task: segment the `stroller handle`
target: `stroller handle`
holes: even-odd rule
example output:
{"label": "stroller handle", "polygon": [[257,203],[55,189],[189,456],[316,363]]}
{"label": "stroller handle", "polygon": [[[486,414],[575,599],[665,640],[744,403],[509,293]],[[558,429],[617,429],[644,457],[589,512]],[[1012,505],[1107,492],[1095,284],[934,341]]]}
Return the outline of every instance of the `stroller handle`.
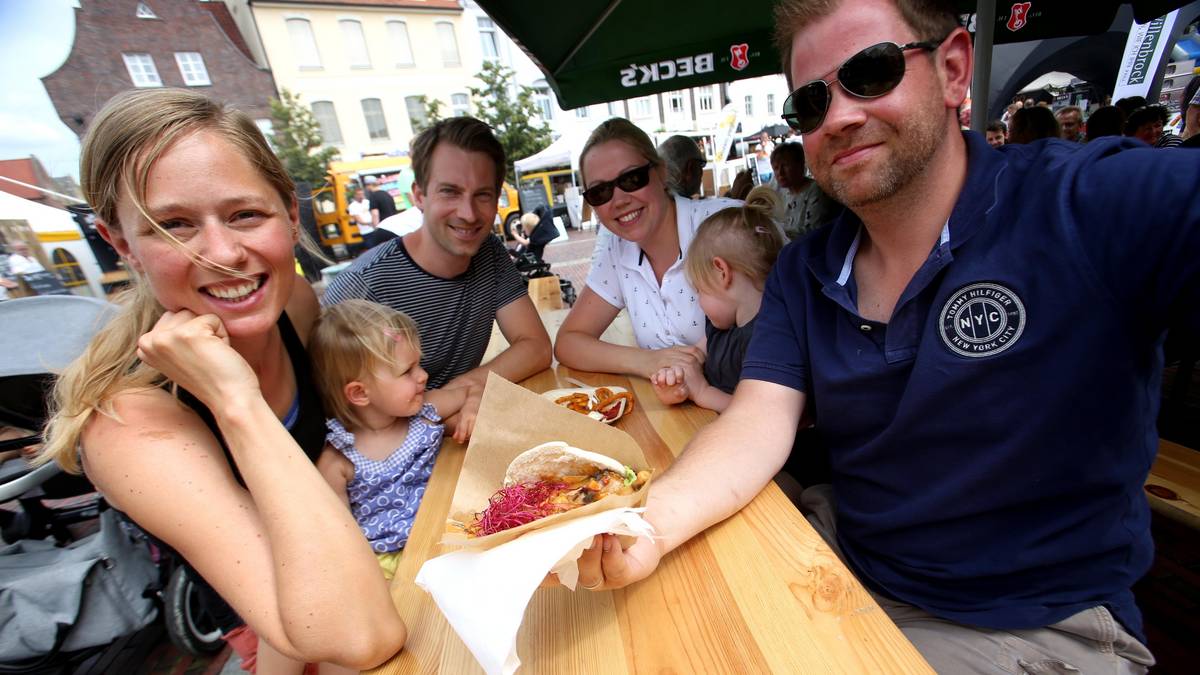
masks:
{"label": "stroller handle", "polygon": [[61,473],[61,469],[55,463],[48,463],[1,485],[0,486],[0,504],[17,498],[32,489],[41,485],[51,478]]}

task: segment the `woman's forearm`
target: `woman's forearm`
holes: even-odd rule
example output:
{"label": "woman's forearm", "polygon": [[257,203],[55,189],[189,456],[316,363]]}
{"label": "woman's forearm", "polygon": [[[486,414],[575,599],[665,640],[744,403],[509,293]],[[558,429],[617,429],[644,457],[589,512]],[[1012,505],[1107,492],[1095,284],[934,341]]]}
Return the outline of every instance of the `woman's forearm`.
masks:
{"label": "woman's forearm", "polygon": [[647,363],[647,355],[651,352],[635,347],[621,346],[606,342],[581,331],[559,331],[555,346],[555,354],[560,363],[574,369],[595,372],[603,372],[648,377],[652,374]]}
{"label": "woman's forearm", "polygon": [[391,601],[377,562],[356,521],[276,418],[261,396],[242,401],[228,401],[214,412],[226,442],[258,510],[272,551],[278,610],[286,636],[305,657],[359,666],[388,656],[402,647],[406,631]]}

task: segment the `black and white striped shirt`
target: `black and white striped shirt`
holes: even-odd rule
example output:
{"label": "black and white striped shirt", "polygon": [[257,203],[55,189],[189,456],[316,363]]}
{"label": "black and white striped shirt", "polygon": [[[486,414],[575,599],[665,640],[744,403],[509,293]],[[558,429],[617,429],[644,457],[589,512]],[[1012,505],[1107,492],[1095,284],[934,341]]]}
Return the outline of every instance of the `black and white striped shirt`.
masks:
{"label": "black and white striped shirt", "polygon": [[353,298],[360,298],[386,305],[409,315],[418,325],[422,352],[421,365],[429,374],[428,389],[438,388],[453,378],[480,365],[491,335],[492,325],[498,310],[526,294],[526,285],[516,270],[500,240],[491,235],[471,260],[468,270],[460,276],[448,279],[435,276],[421,268],[409,255],[402,238],[395,238],[377,246],[362,255],[348,268],[338,274],[327,288],[321,302],[327,306]]}

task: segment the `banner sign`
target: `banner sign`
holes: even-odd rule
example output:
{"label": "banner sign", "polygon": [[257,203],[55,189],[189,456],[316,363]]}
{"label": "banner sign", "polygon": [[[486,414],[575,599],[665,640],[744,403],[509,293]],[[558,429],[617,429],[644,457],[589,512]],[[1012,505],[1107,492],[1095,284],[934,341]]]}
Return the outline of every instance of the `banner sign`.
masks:
{"label": "banner sign", "polygon": [[1160,64],[1179,12],[1175,10],[1164,16],[1143,24],[1134,23],[1130,31],[1112,97],[1114,102],[1129,96],[1139,96],[1146,97],[1150,91],[1152,82]]}

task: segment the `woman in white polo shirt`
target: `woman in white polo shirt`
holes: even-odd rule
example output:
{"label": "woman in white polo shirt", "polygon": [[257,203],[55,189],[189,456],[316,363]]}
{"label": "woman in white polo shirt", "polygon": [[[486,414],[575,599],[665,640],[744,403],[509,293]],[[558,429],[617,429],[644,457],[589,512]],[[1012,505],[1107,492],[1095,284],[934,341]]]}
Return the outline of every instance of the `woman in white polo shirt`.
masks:
{"label": "woman in white polo shirt", "polygon": [[[585,144],[580,162],[585,197],[604,226],[598,236],[585,289],[558,332],[554,353],[562,364],[582,370],[620,373],[648,377],[663,367],[703,360],[703,352],[694,346],[704,338],[705,319],[694,290],[684,275],[683,257],[699,224],[713,212],[742,202],[726,199],[689,200],[668,193],[664,165],[647,134],[624,118],[612,118],[595,129]],[[626,347],[600,341],[600,336],[623,308],[628,308],[638,347]]]}

